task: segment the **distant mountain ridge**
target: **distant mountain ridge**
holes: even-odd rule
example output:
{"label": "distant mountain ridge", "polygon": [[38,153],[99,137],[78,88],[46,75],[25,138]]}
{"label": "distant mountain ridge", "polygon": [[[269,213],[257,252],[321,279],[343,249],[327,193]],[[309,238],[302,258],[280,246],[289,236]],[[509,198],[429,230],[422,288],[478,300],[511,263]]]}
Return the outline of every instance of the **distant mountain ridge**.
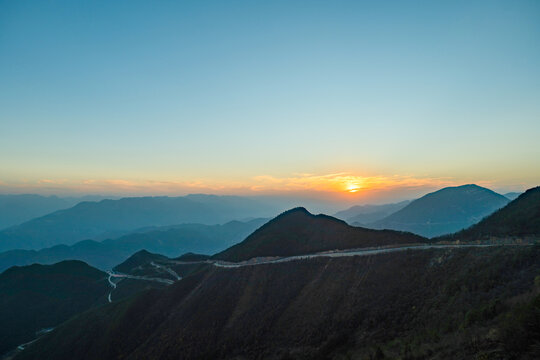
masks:
{"label": "distant mountain ridge", "polygon": [[151,226],[163,226],[186,223],[196,223],[209,225],[218,224],[242,218],[273,215],[273,211],[261,203],[246,198],[230,196],[193,195],[184,197],[144,197],[124,198],[117,200],[103,200],[99,202],[82,202],[69,209],[61,210],[4,230],[0,232],[0,251],[15,249],[40,249],[60,244],[70,245],[82,240],[97,238],[108,232],[120,236],[142,227]]}
{"label": "distant mountain ridge", "polygon": [[281,214],[264,225],[249,236],[243,241],[212,257],[214,259],[230,261],[242,261],[257,257],[298,255],[337,249],[345,249],[387,245],[424,242],[426,239],[413,234],[393,231],[381,231],[351,226],[341,220],[325,215],[313,215],[304,208],[295,208]]}
{"label": "distant mountain ridge", "polygon": [[383,219],[365,226],[376,229],[389,229],[412,232],[427,237],[433,237],[451,233],[464,229],[476,223],[486,216],[506,205],[510,200],[491,190],[473,184],[445,188],[426,195],[412,202],[400,210]]}
{"label": "distant mountain ridge", "polygon": [[101,242],[90,240],[84,240],[71,245],[59,245],[39,250],[11,250],[0,253],[0,272],[14,265],[28,265],[33,263],[50,264],[69,259],[82,260],[93,266],[104,270],[109,269],[125,260],[134,253],[142,249],[172,257],[188,252],[211,254],[221,251],[236,243],[241,241],[267,221],[267,219],[256,219],[246,222],[232,221],[222,225],[186,224],[154,228],[113,239],[108,239]]}

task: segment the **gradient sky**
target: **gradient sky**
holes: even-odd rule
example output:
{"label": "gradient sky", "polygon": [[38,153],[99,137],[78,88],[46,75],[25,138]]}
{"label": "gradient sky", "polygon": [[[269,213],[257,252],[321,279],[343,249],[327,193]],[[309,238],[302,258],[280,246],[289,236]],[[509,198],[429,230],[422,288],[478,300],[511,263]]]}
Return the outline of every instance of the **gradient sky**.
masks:
{"label": "gradient sky", "polygon": [[158,1],[0,1],[0,192],[163,194],[202,192],[246,194],[273,193],[328,193],[377,202],[390,193],[397,200],[428,189],[473,182],[503,190],[522,190],[540,183],[540,1]]}

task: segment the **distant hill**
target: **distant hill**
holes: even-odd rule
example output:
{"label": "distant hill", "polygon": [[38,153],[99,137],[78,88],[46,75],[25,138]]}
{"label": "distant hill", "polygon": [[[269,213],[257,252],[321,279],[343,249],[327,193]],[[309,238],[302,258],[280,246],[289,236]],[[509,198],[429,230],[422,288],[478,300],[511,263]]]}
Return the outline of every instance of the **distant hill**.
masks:
{"label": "distant hill", "polygon": [[414,250],[370,256],[358,256],[342,258],[319,258],[303,261],[251,266],[228,269],[208,267],[164,289],[142,293],[131,300],[91,310],[62,325],[21,352],[14,360],[47,360],[188,359],[386,359],[470,359],[495,358],[538,359],[540,352],[538,346],[540,298],[535,280],[540,270],[540,246],[508,247]]}
{"label": "distant hill", "polygon": [[540,187],[536,187],[528,190],[517,198],[504,207],[495,212],[478,223],[464,230],[446,237],[449,238],[467,240],[476,240],[492,238],[513,237],[524,237],[529,236],[540,237]]}
{"label": "distant hill", "polygon": [[417,235],[392,231],[380,231],[350,226],[343,221],[324,215],[313,215],[303,208],[296,208],[283,213],[267,223],[250,235],[242,242],[212,257],[212,258],[229,261],[238,261],[247,260],[255,257],[276,256],[290,256],[337,249],[344,249],[395,244],[416,243],[425,241],[425,239]]}
{"label": "distant hill", "polygon": [[478,222],[483,218],[510,202],[507,198],[488,189],[475,185],[464,185],[456,187],[448,187],[426,195],[416,200],[412,201],[409,205],[385,218],[366,226],[377,229],[389,229],[412,232],[427,237],[433,237],[455,232],[468,227]]}
{"label": "distant hill", "polygon": [[33,250],[12,250],[0,253],[0,271],[15,265],[26,265],[34,263],[49,264],[68,259],[75,259],[84,261],[91,265],[104,270],[109,269],[122,262],[135,252],[144,249],[148,251],[174,257],[187,252],[193,252],[209,254],[214,254],[227,248],[241,241],[267,221],[267,219],[256,219],[246,222],[232,221],[222,225],[185,224],[173,226],[151,228],[144,232],[128,234],[119,238],[105,240],[101,242],[90,240],[84,240],[70,246],[64,245],[59,245],[37,251]]}
{"label": "distant hill", "polygon": [[17,225],[36,217],[45,215],[49,213],[76,205],[72,201],[53,196],[43,196],[31,194],[24,194],[22,195],[0,195],[0,230],[12,226]]}
{"label": "distant hill", "polygon": [[32,219],[38,217],[63,209],[69,208],[83,201],[98,201],[110,197],[100,196],[66,197],[50,196],[45,196],[33,194],[8,194],[4,195],[0,195],[0,230],[23,223]]}
{"label": "distant hill", "polygon": [[0,232],[0,251],[15,249],[40,249],[60,244],[70,245],[82,240],[97,238],[106,233],[113,233],[117,236],[131,232],[136,229],[149,226],[163,226],[186,223],[211,224],[218,224],[237,219],[257,216],[263,214],[267,216],[274,213],[264,205],[253,200],[239,197],[224,197],[199,195],[183,197],[143,197],[125,198],[117,200],[103,200],[99,202],[82,202],[69,209],[60,210],[42,217],[34,219],[17,226],[6,229]]}
{"label": "distant hill", "polygon": [[505,193],[504,196],[510,200],[513,200],[520,196],[523,193],[519,192],[508,192],[510,193]]}
{"label": "distant hill", "polygon": [[79,261],[65,261],[52,265],[34,265],[22,267],[13,267],[0,274],[0,356],[9,350],[36,337],[36,332],[46,328],[54,327],[74,315],[96,305],[105,303],[109,287],[106,274]]}
{"label": "distant hill", "polygon": [[343,220],[352,225],[359,225],[368,224],[381,219],[401,209],[410,203],[408,200],[397,203],[378,205],[368,205],[354,206],[346,210],[336,213],[333,217]]}

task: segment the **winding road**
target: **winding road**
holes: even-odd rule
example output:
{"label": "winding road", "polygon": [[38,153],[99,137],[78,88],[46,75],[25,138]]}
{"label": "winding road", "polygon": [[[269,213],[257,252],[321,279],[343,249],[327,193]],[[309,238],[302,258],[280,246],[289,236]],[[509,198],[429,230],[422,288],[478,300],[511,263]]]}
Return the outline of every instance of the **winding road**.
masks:
{"label": "winding road", "polygon": [[[324,257],[339,257],[366,256],[412,250],[447,249],[462,248],[478,248],[500,246],[525,246],[533,244],[433,244],[415,244],[403,246],[353,249],[343,250],[334,250],[317,253],[301,255],[281,257],[267,257],[253,258],[249,260],[240,262],[230,262],[218,260],[188,261],[190,262],[174,261],[175,264],[186,265],[200,263],[206,263],[221,268],[235,268],[268,264],[273,264]],[[108,271],[109,276],[108,280],[112,288],[108,296],[108,301],[112,302],[111,295],[117,284],[112,281],[112,278],[126,278],[140,280],[161,282],[170,285],[176,281],[156,277],[140,276],[118,273]],[[164,270],[170,274],[178,281],[182,279],[175,271],[168,267],[151,261],[150,263],[153,267]]]}
{"label": "winding road", "polygon": [[180,280],[182,279],[175,271],[168,267],[154,263],[155,262],[151,261],[151,265],[159,269],[161,269],[167,272],[173,276],[176,280]]}
{"label": "winding road", "polygon": [[117,288],[117,284],[112,281],[112,278],[125,278],[139,280],[149,281],[153,281],[163,283],[169,285],[174,283],[174,281],[169,279],[160,278],[154,277],[141,276],[133,275],[118,273],[111,271],[107,271],[108,275],[109,275],[108,280],[111,287],[112,288],[108,295],[108,300],[111,304],[112,300],[112,291]]}

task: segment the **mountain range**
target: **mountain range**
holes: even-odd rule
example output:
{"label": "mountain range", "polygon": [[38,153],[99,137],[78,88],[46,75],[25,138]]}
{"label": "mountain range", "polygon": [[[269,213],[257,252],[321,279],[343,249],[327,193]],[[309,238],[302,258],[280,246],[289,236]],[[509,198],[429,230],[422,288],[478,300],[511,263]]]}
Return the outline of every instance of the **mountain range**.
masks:
{"label": "mountain range", "polygon": [[71,207],[82,201],[98,201],[109,197],[99,196],[67,197],[49,196],[45,196],[33,194],[10,195],[0,195],[0,230],[9,227],[20,224],[31,219],[42,216],[55,211]]}
{"label": "mountain range", "polygon": [[97,202],[82,202],[70,208],[54,212],[45,216],[33,219],[17,226],[11,227],[0,232],[0,251],[15,249],[37,250],[60,244],[71,245],[81,240],[94,239],[102,239],[120,236],[144,227],[155,226],[165,226],[186,223],[196,223],[208,225],[219,224],[238,219],[259,217],[274,215],[273,210],[261,203],[250,199],[232,196],[194,195],[183,197],[143,197],[125,198],[117,200],[104,200]]}
{"label": "mountain range", "polygon": [[[418,243],[427,239],[409,233],[353,227],[337,219],[323,215],[313,215],[303,208],[295,208],[280,215],[262,226],[242,242],[210,258],[190,254],[173,259],[141,250],[114,269],[134,276],[147,277],[169,276],[170,286],[154,288],[85,312],[59,326],[16,355],[14,359],[165,359],[188,358],[214,359],[409,358],[476,358],[491,357],[537,358],[540,353],[540,278],[540,247],[529,242],[521,246],[431,246],[427,243],[417,248],[403,247],[398,251],[346,255],[303,258],[282,262],[223,265],[222,261],[242,261],[258,257],[271,258],[339,249]],[[472,232],[471,243],[477,234],[499,234],[512,237],[524,234],[538,240],[540,233],[537,226],[540,191],[536,187],[477,224],[481,231]]]}
{"label": "mountain range", "polygon": [[232,221],[222,225],[186,224],[171,226],[152,228],[133,233],[114,239],[108,239],[100,242],[92,240],[84,240],[70,246],[66,245],[59,245],[39,250],[11,250],[0,253],[0,272],[14,265],[26,265],[34,263],[49,264],[68,259],[81,260],[102,270],[110,269],[123,261],[136,252],[143,249],[172,257],[178,256],[183,253],[192,252],[211,254],[221,251],[243,240],[250,234],[267,221],[267,219],[255,219],[248,222]]}

